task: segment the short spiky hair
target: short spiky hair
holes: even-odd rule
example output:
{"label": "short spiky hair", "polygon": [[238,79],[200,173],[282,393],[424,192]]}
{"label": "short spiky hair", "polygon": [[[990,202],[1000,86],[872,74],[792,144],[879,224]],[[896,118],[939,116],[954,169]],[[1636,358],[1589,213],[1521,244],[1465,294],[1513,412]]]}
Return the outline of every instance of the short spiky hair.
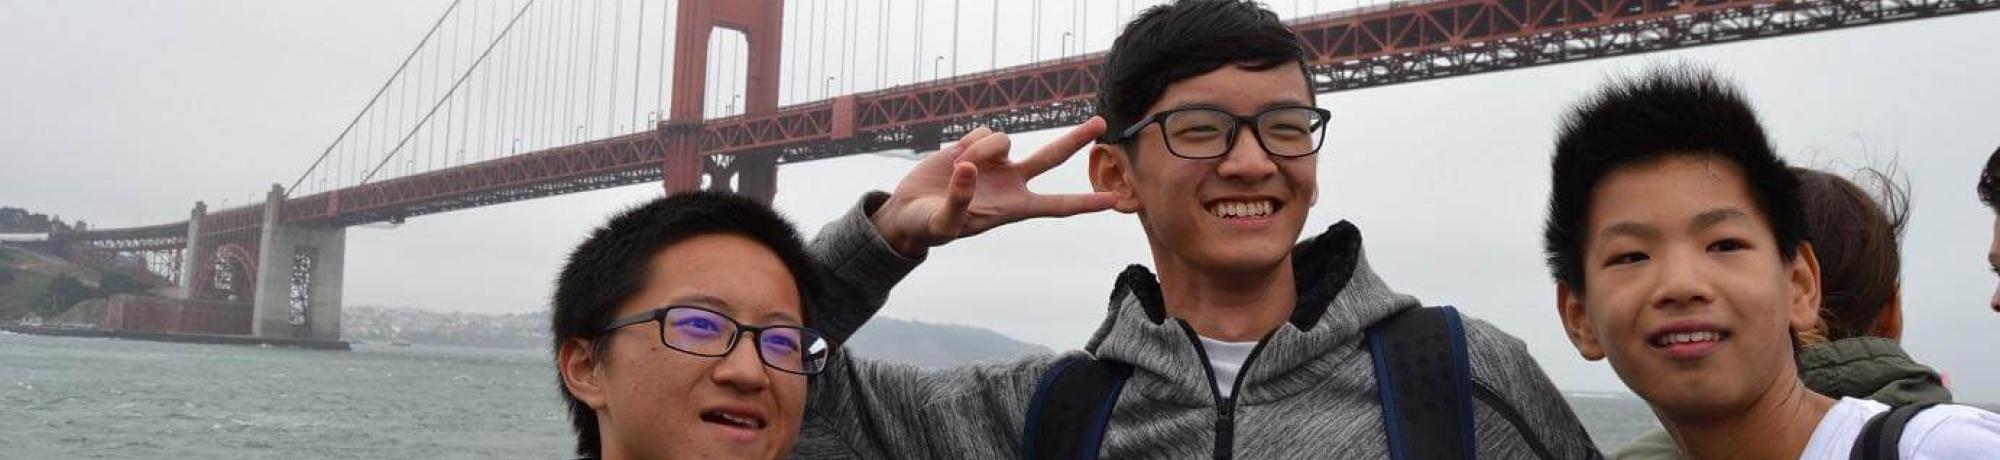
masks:
{"label": "short spiky hair", "polygon": [[1546,262],[1555,278],[1574,289],[1583,289],[1582,260],[1591,196],[1599,182],[1612,171],[1679,155],[1705,155],[1729,161],[1742,169],[1757,206],[1769,220],[1782,257],[1789,262],[1795,255],[1806,229],[1798,195],[1799,183],[1771,147],[1753,109],[1736,89],[1721,81],[1708,70],[1694,67],[1660,67],[1635,78],[1617,80],[1571,109],[1561,127],[1552,164],[1553,179],[1545,237]]}
{"label": "short spiky hair", "polygon": [[1980,199],[1990,208],[2000,212],[2000,149],[1996,149],[1994,153],[1990,156],[1980,177],[1977,188]]}
{"label": "short spiky hair", "polygon": [[1296,34],[1274,13],[1253,2],[1238,0],[1180,0],[1146,9],[1126,25],[1108,52],[1096,101],[1098,114],[1107,121],[1107,130],[1098,142],[1114,143],[1117,135],[1146,116],[1148,109],[1161,98],[1170,84],[1212,72],[1227,65],[1247,64],[1252,70],[1264,70],[1290,63],[1304,65],[1306,53]]}
{"label": "short spiky hair", "polygon": [[[769,207],[738,195],[713,192],[689,192],[658,199],[620,213],[594,232],[572,252],[558,277],[553,302],[552,326],[554,349],[559,350],[564,342],[576,338],[594,339],[612,321],[617,309],[643,289],[655,256],[677,243],[702,235],[723,234],[743,236],[760,244],[775,253],[791,272],[803,302],[810,302],[816,287],[809,255],[794,227]],[[571,421],[578,436],[577,454],[592,458],[600,456],[600,434],[594,410],[568,392],[558,375],[558,387],[569,408]],[[595,352],[601,357],[605,350],[602,341],[595,341]]]}

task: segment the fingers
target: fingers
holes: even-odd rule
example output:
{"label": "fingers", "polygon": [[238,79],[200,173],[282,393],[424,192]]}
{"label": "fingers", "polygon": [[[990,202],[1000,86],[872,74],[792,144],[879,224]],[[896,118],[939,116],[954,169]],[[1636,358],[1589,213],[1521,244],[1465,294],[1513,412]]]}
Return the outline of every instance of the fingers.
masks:
{"label": "fingers", "polygon": [[1116,204],[1117,196],[1111,192],[1096,192],[1092,193],[1047,195],[1033,195],[1024,210],[1033,217],[1063,217],[1109,210]]}
{"label": "fingers", "polygon": [[1018,163],[1026,177],[1038,176],[1064,162],[1104,133],[1106,129],[1106,123],[1101,117],[1093,117],[1084,123],[1066,132],[1055,140],[1039,149],[1034,154]]}
{"label": "fingers", "polygon": [[930,217],[928,225],[930,232],[940,243],[958,237],[965,225],[968,207],[973,199],[977,184],[977,167],[971,163],[961,162],[955,164],[948,185],[944,204]]}
{"label": "fingers", "polygon": [[959,140],[938,153],[942,157],[941,161],[948,161],[954,164],[960,161],[959,158],[962,157],[967,148],[975,144],[984,138],[994,133],[994,131],[984,126],[981,126],[969,132]]}
{"label": "fingers", "polygon": [[981,138],[969,145],[961,156],[959,160],[978,164],[1002,164],[1006,162],[1011,145],[1011,139],[1004,133],[992,133]]}

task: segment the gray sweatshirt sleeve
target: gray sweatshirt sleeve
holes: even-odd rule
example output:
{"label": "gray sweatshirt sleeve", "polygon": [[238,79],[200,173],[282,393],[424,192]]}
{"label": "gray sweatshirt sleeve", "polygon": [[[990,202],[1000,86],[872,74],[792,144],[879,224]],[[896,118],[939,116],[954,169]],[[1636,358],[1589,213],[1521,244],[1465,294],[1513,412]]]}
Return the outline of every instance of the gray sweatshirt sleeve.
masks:
{"label": "gray sweatshirt sleeve", "polygon": [[[1492,391],[1482,396],[1475,387],[1475,398],[1486,411],[1476,411],[1477,435],[1481,446],[1517,446],[1531,450],[1511,449],[1506,453],[1480,452],[1482,458],[1536,458],[1526,441],[1533,438],[1555,459],[1589,459],[1602,457],[1572,409],[1527,350],[1523,342],[1486,322],[1468,317],[1464,322],[1475,385]],[[1518,432],[1516,427],[1526,427],[1527,433]]]}
{"label": "gray sweatshirt sleeve", "polygon": [[823,228],[809,245],[808,250],[816,266],[821,291],[814,296],[809,312],[814,328],[827,334],[837,342],[844,342],[884,305],[891,289],[921,262],[921,258],[915,260],[903,257],[891,248],[874,226],[869,216],[885,202],[889,194],[877,191],[865,194],[857,205]]}
{"label": "gray sweatshirt sleeve", "polygon": [[[925,369],[903,364],[878,362],[855,357],[844,349],[823,373],[812,377],[806,411],[793,458],[1007,458],[1016,448],[1029,394],[1039,376],[1057,357],[1040,355],[1012,362],[945,369]],[[822,285],[808,312],[814,327],[844,343],[884,305],[891,288],[922,261],[904,258],[889,247],[869,218],[889,195],[872,191],[851,210],[822,229],[809,247]]]}
{"label": "gray sweatshirt sleeve", "polygon": [[932,458],[997,459],[1017,458],[1028,400],[1040,376],[1060,355],[1038,355],[1010,362],[937,369],[918,368],[908,364],[880,362],[849,356],[836,359],[827,371],[814,378],[801,436],[793,458],[928,459]]}

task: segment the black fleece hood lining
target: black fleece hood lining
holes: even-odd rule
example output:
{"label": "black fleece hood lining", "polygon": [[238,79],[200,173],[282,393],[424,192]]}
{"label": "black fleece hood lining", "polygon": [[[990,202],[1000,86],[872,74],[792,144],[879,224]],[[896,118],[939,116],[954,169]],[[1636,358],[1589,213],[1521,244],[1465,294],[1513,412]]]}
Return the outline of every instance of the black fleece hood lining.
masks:
{"label": "black fleece hood lining", "polygon": [[[1291,254],[1298,299],[1289,321],[1302,331],[1308,331],[1320,321],[1328,307],[1349,282],[1356,267],[1361,246],[1361,236],[1356,226],[1346,220],[1332,225],[1324,233],[1295,245]],[[1143,265],[1134,264],[1128,266],[1119,276],[1111,299],[1114,309],[1120,299],[1127,295],[1135,295],[1148,319],[1155,324],[1163,323],[1166,317],[1162,292],[1156,276]]]}

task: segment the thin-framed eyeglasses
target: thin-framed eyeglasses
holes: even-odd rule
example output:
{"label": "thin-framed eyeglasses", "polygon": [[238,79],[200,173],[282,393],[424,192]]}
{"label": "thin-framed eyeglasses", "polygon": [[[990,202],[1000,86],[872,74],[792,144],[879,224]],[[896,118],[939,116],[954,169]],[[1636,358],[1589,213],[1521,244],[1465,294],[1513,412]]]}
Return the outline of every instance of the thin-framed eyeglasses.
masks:
{"label": "thin-framed eyeglasses", "polygon": [[1115,140],[1121,143],[1134,139],[1148,126],[1158,123],[1163,140],[1170,153],[1178,157],[1190,159],[1207,159],[1225,156],[1234,146],[1243,126],[1248,125],[1261,146],[1270,155],[1287,158],[1305,157],[1317,153],[1322,145],[1331,113],[1326,109],[1302,106],[1286,106],[1268,109],[1249,116],[1238,115],[1215,108],[1200,107],[1184,108],[1158,112],[1125,129]]}
{"label": "thin-framed eyeglasses", "polygon": [[799,326],[783,325],[758,326],[742,324],[724,314],[698,306],[673,305],[617,320],[600,331],[600,336],[636,324],[658,322],[661,344],[678,351],[704,357],[724,357],[732,352],[743,334],[751,334],[760,360],[768,367],[789,373],[811,375],[823,371],[837,348],[837,344],[818,331]]}

